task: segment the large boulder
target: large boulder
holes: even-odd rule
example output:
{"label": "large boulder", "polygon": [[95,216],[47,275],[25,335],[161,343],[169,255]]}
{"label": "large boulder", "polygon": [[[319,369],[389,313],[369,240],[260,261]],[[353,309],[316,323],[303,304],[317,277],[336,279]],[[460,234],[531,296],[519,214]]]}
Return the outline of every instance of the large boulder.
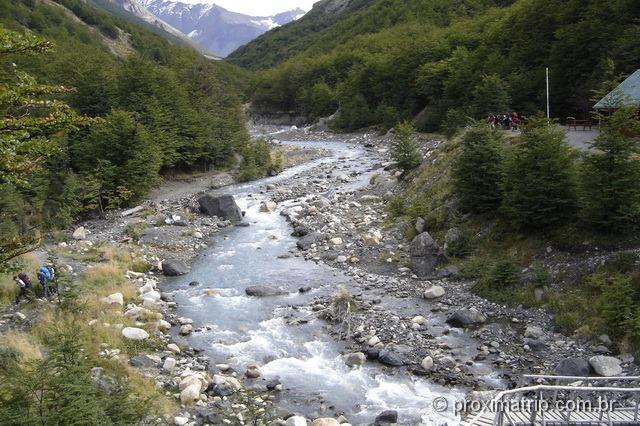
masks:
{"label": "large boulder", "polygon": [[200,399],[200,393],[202,386],[200,383],[193,383],[185,388],[185,389],[181,391],[180,395],[180,399],[181,403],[186,405],[191,404]]}
{"label": "large boulder", "polygon": [[353,353],[348,354],[344,357],[345,361],[345,364],[350,367],[359,366],[365,364],[367,359],[365,354],[361,352],[355,352]]}
{"label": "large boulder", "polygon": [[388,410],[381,413],[376,417],[375,421],[375,425],[394,424],[398,422],[398,412],[394,410]]}
{"label": "large boulder", "polygon": [[607,377],[619,376],[623,370],[621,366],[621,360],[614,357],[602,355],[598,355],[590,358],[589,363],[597,375]]}
{"label": "large boulder", "polygon": [[124,337],[131,340],[145,340],[149,338],[149,334],[144,330],[139,328],[133,327],[127,327],[122,329],[122,333],[123,337]]}
{"label": "large boulder", "polygon": [[189,272],[189,268],[183,261],[175,259],[167,259],[162,262],[162,271],[164,275],[169,276],[178,276],[187,274]]}
{"label": "large boulder", "polygon": [[555,374],[562,376],[589,376],[591,372],[591,367],[589,361],[583,358],[574,357],[572,358],[565,358],[561,360],[558,364],[555,369]]}
{"label": "large boulder", "polygon": [[302,250],[308,250],[314,244],[316,244],[323,240],[326,237],[322,234],[317,232],[313,232],[306,235],[297,241],[297,247]]}
{"label": "large boulder", "polygon": [[428,232],[423,232],[414,238],[411,244],[410,250],[411,258],[411,268],[417,276],[422,277],[434,276],[436,272],[436,267],[445,262],[446,258],[442,250]]}
{"label": "large boulder", "polygon": [[245,293],[249,296],[260,297],[268,297],[282,295],[287,293],[278,288],[260,285],[255,286],[251,286],[245,289]]}
{"label": "large boulder", "polygon": [[386,349],[383,349],[379,351],[378,360],[382,363],[389,366],[400,366],[404,365],[404,361],[400,355],[390,350]]}
{"label": "large boulder", "polygon": [[450,325],[457,328],[462,328],[470,326],[476,324],[484,323],[486,321],[486,317],[475,308],[466,309],[466,308],[457,311],[450,315],[446,322]]}
{"label": "large boulder", "polygon": [[242,212],[236,203],[232,195],[225,195],[215,196],[207,194],[199,198],[198,201],[200,207],[200,211],[210,216],[216,216],[222,219],[234,222],[241,222],[243,217]]}

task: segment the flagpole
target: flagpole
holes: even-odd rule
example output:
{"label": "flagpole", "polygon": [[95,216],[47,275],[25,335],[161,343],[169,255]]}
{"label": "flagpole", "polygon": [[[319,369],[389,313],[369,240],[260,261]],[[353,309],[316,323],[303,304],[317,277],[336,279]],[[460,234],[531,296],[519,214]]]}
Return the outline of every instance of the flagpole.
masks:
{"label": "flagpole", "polygon": [[546,71],[546,106],[547,118],[549,121],[550,117],[550,108],[549,81],[549,69],[547,66]]}

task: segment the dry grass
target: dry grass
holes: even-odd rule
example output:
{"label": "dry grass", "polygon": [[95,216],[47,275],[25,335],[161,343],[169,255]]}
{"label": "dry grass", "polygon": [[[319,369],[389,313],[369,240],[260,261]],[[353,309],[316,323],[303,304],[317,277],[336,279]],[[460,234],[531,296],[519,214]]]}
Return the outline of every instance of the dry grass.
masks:
{"label": "dry grass", "polygon": [[8,347],[13,349],[19,353],[21,357],[21,361],[25,362],[40,359],[43,357],[39,346],[32,335],[20,332],[11,331],[0,335],[0,339],[3,347]]}

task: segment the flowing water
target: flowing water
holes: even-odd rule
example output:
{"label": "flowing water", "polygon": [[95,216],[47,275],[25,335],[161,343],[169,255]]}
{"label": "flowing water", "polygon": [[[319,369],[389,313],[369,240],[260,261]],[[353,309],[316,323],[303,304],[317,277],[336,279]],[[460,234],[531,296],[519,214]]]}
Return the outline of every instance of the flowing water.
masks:
{"label": "flowing water", "polygon": [[[354,424],[368,424],[384,409],[398,410],[401,424],[452,425],[458,422],[452,413],[435,413],[432,407],[433,399],[438,397],[459,398],[461,393],[406,374],[390,374],[376,363],[367,363],[364,367],[349,369],[340,355],[341,345],[323,332],[322,323],[302,307],[318,295],[332,294],[341,286],[350,287],[350,278],[334,268],[289,255],[296,239],[290,236],[291,228],[286,219],[277,213],[259,213],[259,204],[268,197],[261,193],[266,185],[305,173],[321,163],[339,162],[344,174],[359,174],[346,187],[351,190],[365,184],[373,172],[372,166],[376,160],[360,147],[338,142],[287,142],[328,149],[333,153],[329,157],[289,169],[278,176],[246,184],[239,184],[221,189],[220,193],[234,194],[250,227],[234,227],[213,237],[208,249],[194,264],[191,273],[169,282],[167,290],[173,291],[179,306],[178,314],[194,319],[194,326],[204,328],[185,339],[186,343],[205,350],[214,363],[229,363],[240,371],[249,363],[258,363],[265,379],[278,378],[285,388],[278,402],[284,409],[310,416],[321,416],[320,401],[342,413]],[[280,287],[289,293],[282,296],[258,298],[245,296],[245,289],[252,285],[266,285]],[[204,288],[215,288],[219,293],[218,297],[203,296]],[[297,326],[286,323],[292,317],[307,319]],[[297,292],[300,287],[312,287],[309,293]],[[196,287],[188,286],[193,280],[201,284]]]}

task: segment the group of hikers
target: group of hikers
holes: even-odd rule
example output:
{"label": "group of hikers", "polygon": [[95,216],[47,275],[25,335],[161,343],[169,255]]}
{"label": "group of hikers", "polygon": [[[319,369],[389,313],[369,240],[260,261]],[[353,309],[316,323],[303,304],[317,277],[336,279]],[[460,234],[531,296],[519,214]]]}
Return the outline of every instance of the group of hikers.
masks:
{"label": "group of hikers", "polygon": [[[54,279],[56,278],[55,271],[52,265],[42,265],[37,273],[38,280],[43,290],[43,297],[49,298],[58,293],[58,289]],[[21,272],[17,275],[13,277],[19,287],[19,292],[15,300],[15,305],[19,304],[21,300],[27,296],[27,292],[32,286],[31,280],[25,272]]]}
{"label": "group of hikers", "polygon": [[520,124],[526,123],[526,117],[519,115],[515,112],[503,114],[490,114],[487,118],[487,122],[492,129],[499,129],[517,131]]}

